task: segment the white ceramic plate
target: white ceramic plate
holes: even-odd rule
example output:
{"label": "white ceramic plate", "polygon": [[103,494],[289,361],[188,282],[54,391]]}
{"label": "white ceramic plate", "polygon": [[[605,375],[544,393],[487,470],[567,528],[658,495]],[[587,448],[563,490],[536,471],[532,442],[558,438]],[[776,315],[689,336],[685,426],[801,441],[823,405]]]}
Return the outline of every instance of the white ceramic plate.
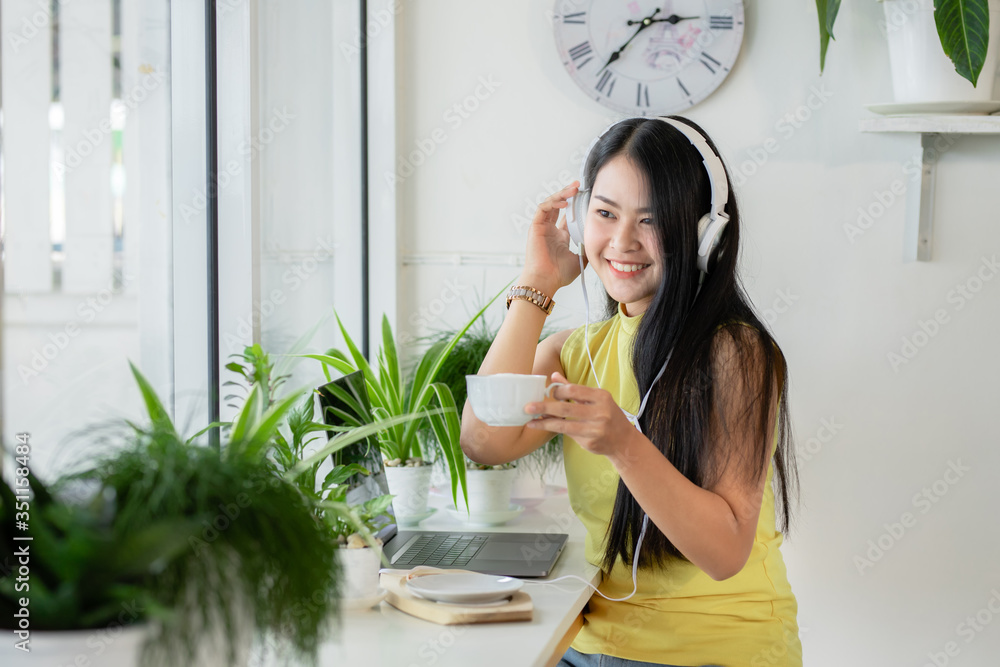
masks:
{"label": "white ceramic plate", "polygon": [[896,103],[888,103],[865,105],[870,111],[884,115],[942,114],[958,114],[985,115],[1000,111],[1000,101],[957,101],[953,102]]}
{"label": "white ceramic plate", "polygon": [[403,516],[397,516],[396,519],[397,525],[401,527],[410,527],[417,526],[419,523],[428,518],[438,511],[437,508],[429,508],[426,512],[415,515]]}
{"label": "white ceramic plate", "polygon": [[463,509],[456,509],[454,505],[448,505],[444,510],[454,518],[470,526],[479,526],[486,527],[502,525],[518,516],[525,510],[524,506],[515,504],[511,504],[507,510],[491,512],[476,512],[469,514]]}
{"label": "white ceramic plate", "polygon": [[405,584],[409,590],[426,599],[439,602],[458,604],[480,604],[494,602],[508,598],[522,587],[523,582],[515,578],[473,573],[456,573],[421,576],[410,580]]}

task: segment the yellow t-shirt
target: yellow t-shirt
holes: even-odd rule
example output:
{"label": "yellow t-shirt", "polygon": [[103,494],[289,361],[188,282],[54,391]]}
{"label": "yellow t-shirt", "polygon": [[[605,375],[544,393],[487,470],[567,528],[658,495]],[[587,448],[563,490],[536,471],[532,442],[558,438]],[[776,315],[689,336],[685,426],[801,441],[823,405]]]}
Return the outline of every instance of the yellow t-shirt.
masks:
{"label": "yellow t-shirt", "polygon": [[[662,570],[638,569],[638,591],[627,601],[611,602],[595,594],[588,603],[583,627],[571,646],[583,653],[602,653],[626,659],[672,665],[720,665],[724,667],[801,667],[802,661],[797,622],[797,604],[789,584],[779,548],[784,537],[775,527],[774,493],[772,487],[773,467],[770,463],[755,539],[747,564],[736,576],[717,582],[687,560],[671,559]],[[564,454],[570,504],[587,529],[585,551],[588,562],[599,564],[603,555],[603,541],[610,521],[619,477],[607,458],[587,452],[569,437],[564,439]],[[620,306],[617,316],[589,327],[590,349],[602,388],[610,392],[617,404],[634,414],[639,406],[638,388],[631,367],[631,343],[642,316],[627,317]],[[561,351],[561,362],[569,382],[597,387],[584,344],[583,326],[570,335]],[[602,580],[600,591],[609,597],[622,598],[633,592],[631,565],[619,560],[612,572]]]}

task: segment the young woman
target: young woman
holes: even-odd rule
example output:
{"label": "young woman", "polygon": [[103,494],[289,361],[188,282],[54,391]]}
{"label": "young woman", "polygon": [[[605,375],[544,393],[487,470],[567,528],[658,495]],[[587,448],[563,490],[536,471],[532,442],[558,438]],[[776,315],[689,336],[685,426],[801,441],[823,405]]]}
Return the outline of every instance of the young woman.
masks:
{"label": "young woman", "polygon": [[[661,119],[632,118],[619,122],[602,135],[586,158],[583,181],[590,188],[583,233],[586,262],[596,271],[607,293],[609,316],[603,322],[557,333],[537,344],[547,313],[519,290],[479,373],[543,374],[559,384],[545,401],[524,406],[536,419],[522,427],[491,427],[478,420],[467,403],[462,418],[462,447],[471,459],[494,465],[523,457],[558,433],[564,434],[564,457],[571,505],[587,530],[586,558],[602,568],[602,583],[584,611],[582,627],[560,665],[801,665],[796,602],[786,577],[775,514],[785,529],[796,472],[788,432],[786,366],[780,350],[752,308],[736,276],[740,219],[732,196],[723,209],[730,216],[704,275],[698,266],[699,220],[711,209],[713,194],[707,161],[683,131]],[[540,204],[529,231],[524,269],[517,283],[551,298],[580,274],[579,258],[569,250],[569,234],[559,213],[579,190],[576,181]],[[635,428],[623,409],[634,415],[649,395]],[[638,542],[638,572],[633,595],[633,560]],[[690,120],[672,117],[702,133]]]}

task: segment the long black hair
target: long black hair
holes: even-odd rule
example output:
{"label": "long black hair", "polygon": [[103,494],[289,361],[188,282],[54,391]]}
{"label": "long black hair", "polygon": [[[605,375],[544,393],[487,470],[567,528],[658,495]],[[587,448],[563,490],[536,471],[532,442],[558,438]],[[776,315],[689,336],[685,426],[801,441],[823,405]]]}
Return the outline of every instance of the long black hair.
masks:
{"label": "long black hair", "polygon": [[[790,497],[795,495],[797,479],[788,418],[787,367],[783,355],[764,323],[757,317],[736,273],[739,250],[740,216],[728,172],[730,194],[725,211],[730,217],[700,290],[697,262],[698,220],[711,209],[710,181],[699,152],[678,129],[656,119],[632,118],[619,123],[606,132],[587,157],[582,187],[592,187],[599,170],[611,159],[624,155],[643,174],[660,255],[663,277],[642,319],[633,342],[632,367],[641,397],[645,395],[671,350],[670,362],[652,391],[640,422],[641,429],[675,467],[694,484],[710,489],[732,465],[740,481],[754,489],[765,477],[773,436],[768,430],[774,398],[779,398],[775,422],[778,436],[774,456],[776,504],[780,529],[787,531],[790,518]],[[644,513],[623,481],[619,480],[612,517],[606,535],[602,568],[610,572],[619,557],[628,564],[632,560]],[[640,565],[664,566],[671,557],[685,557],[651,521],[641,548]],[[736,451],[718,446],[725,432],[752,433],[754,446]],[[616,312],[619,304],[608,295],[608,318]],[[702,131],[689,119],[671,117]]]}

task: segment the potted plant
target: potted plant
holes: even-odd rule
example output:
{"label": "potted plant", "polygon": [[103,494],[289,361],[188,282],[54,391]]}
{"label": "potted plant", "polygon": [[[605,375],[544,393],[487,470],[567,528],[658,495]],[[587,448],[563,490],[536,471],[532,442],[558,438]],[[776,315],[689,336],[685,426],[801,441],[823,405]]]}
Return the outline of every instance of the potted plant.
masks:
{"label": "potted plant", "polygon": [[511,497],[517,471],[515,464],[491,465],[475,464],[470,462],[466,471],[466,476],[468,488],[466,509],[470,517],[486,513],[501,512],[507,512],[511,506]]}
{"label": "potted plant", "polygon": [[[68,664],[95,651],[93,635],[122,613],[124,600],[135,601],[133,623],[145,623],[142,663],[244,663],[252,637],[268,636],[300,657],[314,660],[329,617],[336,612],[339,575],[335,536],[317,517],[312,504],[267,456],[277,426],[299,395],[294,394],[265,409],[260,391],[254,388],[229,427],[221,447],[202,446],[181,437],[146,379],[133,367],[150,421],[149,425],[133,425],[113,452],[100,457],[85,470],[59,478],[51,491],[35,481],[27,532],[35,559],[28,578],[32,630],[87,630],[68,658],[52,664]],[[0,606],[5,624],[10,622],[22,595],[9,576],[0,581]],[[1,489],[4,519],[13,512],[10,495]],[[3,557],[11,556],[13,540],[3,539]],[[0,530],[12,531],[13,523],[5,519]]]}
{"label": "potted plant", "polygon": [[[380,599],[378,592],[378,573],[382,563],[382,542],[376,535],[388,522],[388,510],[392,499],[392,495],[382,495],[357,504],[348,504],[345,497],[350,485],[341,483],[329,501],[331,509],[337,510],[339,518],[335,530],[339,545],[338,555],[345,574],[345,585],[341,596],[345,602],[357,608],[369,608]],[[351,466],[339,466],[342,482],[359,471],[351,471]],[[367,470],[361,469],[360,474],[368,474]]]}
{"label": "potted plant", "polygon": [[[1000,53],[1000,0],[884,0],[885,30],[888,40],[895,101],[899,103],[989,101],[993,99],[994,85]],[[826,53],[840,5],[840,0],[816,0],[819,19],[821,73],[825,65]]]}
{"label": "potted plant", "polygon": [[[398,522],[403,524],[415,522],[427,515],[426,511],[431,469],[421,448],[418,436],[422,423],[430,425],[449,471],[453,499],[457,506],[459,488],[465,496],[465,475],[464,456],[459,442],[460,424],[455,400],[449,386],[437,380],[437,375],[460,338],[502,292],[500,292],[476,313],[466,325],[449,339],[436,342],[423,354],[413,373],[404,378],[393,334],[387,316],[382,319],[382,344],[377,356],[377,372],[360,351],[337,316],[337,321],[350,355],[333,348],[325,354],[299,355],[321,361],[326,378],[330,378],[330,369],[345,374],[361,371],[364,377],[373,417],[383,420],[424,411],[426,419],[403,421],[378,433],[378,445],[385,461],[387,478]],[[439,410],[430,409],[436,404]]]}

